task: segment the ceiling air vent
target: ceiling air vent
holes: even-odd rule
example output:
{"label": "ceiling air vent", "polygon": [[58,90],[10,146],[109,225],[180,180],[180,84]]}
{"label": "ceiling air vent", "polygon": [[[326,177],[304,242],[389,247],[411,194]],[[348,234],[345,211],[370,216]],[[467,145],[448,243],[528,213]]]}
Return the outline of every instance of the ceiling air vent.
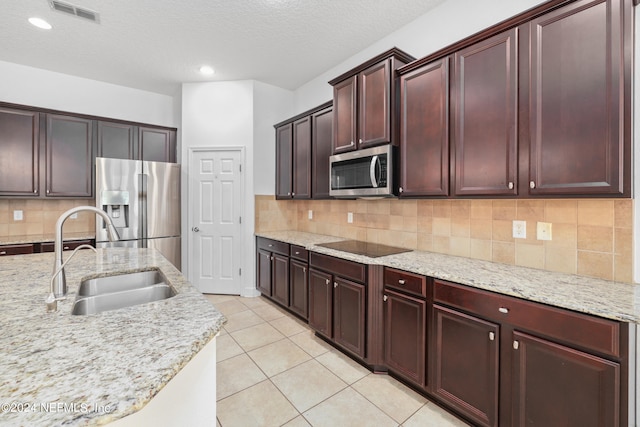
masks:
{"label": "ceiling air vent", "polygon": [[97,23],[99,22],[99,13],[68,3],[57,0],[49,0],[50,5],[53,10],[68,14]]}

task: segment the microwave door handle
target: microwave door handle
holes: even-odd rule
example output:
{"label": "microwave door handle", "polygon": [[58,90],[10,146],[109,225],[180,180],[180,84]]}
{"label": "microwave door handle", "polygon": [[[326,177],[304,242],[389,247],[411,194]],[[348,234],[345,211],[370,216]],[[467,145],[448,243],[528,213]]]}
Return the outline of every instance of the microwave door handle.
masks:
{"label": "microwave door handle", "polygon": [[370,165],[370,175],[371,183],[373,188],[377,188],[378,186],[378,181],[376,175],[376,168],[378,161],[379,163],[378,155],[376,155],[372,157]]}

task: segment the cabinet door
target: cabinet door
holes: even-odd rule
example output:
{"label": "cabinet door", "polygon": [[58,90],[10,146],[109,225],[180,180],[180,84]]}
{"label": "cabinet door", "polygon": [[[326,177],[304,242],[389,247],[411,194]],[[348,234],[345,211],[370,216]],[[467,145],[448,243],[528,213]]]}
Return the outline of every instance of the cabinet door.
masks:
{"label": "cabinet door", "polygon": [[272,263],[271,259],[272,255],[269,251],[259,249],[257,252],[257,287],[260,292],[265,295],[271,296],[272,268],[271,270]]}
{"label": "cabinet door", "polygon": [[330,178],[330,167],[329,158],[331,154],[332,147],[333,127],[333,108],[328,108],[312,115],[312,160],[313,164],[312,171],[312,192],[311,194],[313,199],[324,199],[329,198]]}
{"label": "cabinet door", "polygon": [[308,116],[293,122],[293,164],[292,175],[293,181],[292,190],[292,197],[298,199],[307,199],[311,198],[311,127],[311,117]]}
{"label": "cabinet door", "polygon": [[391,90],[390,65],[391,60],[386,60],[359,73],[358,80],[358,147],[362,148],[391,142],[391,124],[390,107],[391,103],[390,94]]}
{"label": "cabinet door", "polygon": [[276,198],[280,199],[285,198],[291,198],[292,186],[292,124],[290,123],[276,128]]}
{"label": "cabinet door", "polygon": [[0,246],[0,256],[20,255],[23,254],[30,254],[34,253],[34,244],[17,244],[15,245],[4,245]]}
{"label": "cabinet door", "polygon": [[513,29],[483,41],[460,51],[455,54],[454,86],[455,100],[453,134],[455,153],[455,195],[517,195],[517,62],[517,29]]}
{"label": "cabinet door", "polygon": [[444,196],[449,195],[449,58],[444,58],[400,77],[400,109],[401,113],[400,126],[400,196]]}
{"label": "cabinet door", "polygon": [[176,162],[175,132],[169,130],[143,127],[140,127],[138,132],[139,136],[139,159],[146,161],[171,162]]}
{"label": "cabinet door", "polygon": [[289,306],[289,257],[277,254],[272,254],[272,298],[285,306]]}
{"label": "cabinet door", "polygon": [[385,360],[388,367],[395,372],[407,378],[418,385],[425,386],[426,355],[426,301],[397,293],[389,290],[385,290],[384,305]]}
{"label": "cabinet door", "polygon": [[365,315],[366,289],[364,285],[352,282],[335,276],[333,285],[334,289],[333,311],[334,333],[334,341],[338,344],[351,351],[362,358],[365,358],[365,338],[366,332]]}
{"label": "cabinet door", "polygon": [[629,155],[625,150],[625,94],[628,90],[626,83],[624,57],[624,20],[623,9],[630,3],[616,0],[581,0],[535,19],[530,24],[531,65],[530,88],[530,193],[538,195],[559,194],[621,194],[629,191],[624,184]]}
{"label": "cabinet door", "polygon": [[33,196],[39,194],[39,113],[35,112],[0,108],[0,196]]}
{"label": "cabinet door", "polygon": [[310,268],[309,273],[309,325],[319,333],[329,338],[332,337],[333,289],[332,282],[332,275]]}
{"label": "cabinet door", "polygon": [[356,134],[357,130],[356,123],[356,115],[357,75],[336,84],[333,88],[334,110],[333,108],[334,126],[333,151],[334,154],[356,149]]}
{"label": "cabinet door", "polygon": [[497,325],[445,307],[433,305],[434,356],[432,360],[432,380],[433,394],[481,426],[498,426],[499,341],[499,326]]}
{"label": "cabinet door", "polygon": [[513,420],[508,424],[514,426],[547,426],[558,425],[570,427],[594,427],[619,426],[620,388],[620,364],[516,331],[513,335],[513,388],[512,392]]}
{"label": "cabinet door", "polygon": [[97,156],[101,157],[136,160],[138,154],[137,143],[136,126],[106,121],[99,121],[97,130],[98,134],[98,141]]}
{"label": "cabinet door", "polygon": [[290,279],[289,288],[290,292],[289,305],[290,309],[304,318],[308,320],[308,277],[307,272],[309,264],[290,259]]}
{"label": "cabinet door", "polygon": [[46,196],[89,197],[93,196],[93,136],[92,121],[75,117],[58,115],[47,115],[46,156]]}

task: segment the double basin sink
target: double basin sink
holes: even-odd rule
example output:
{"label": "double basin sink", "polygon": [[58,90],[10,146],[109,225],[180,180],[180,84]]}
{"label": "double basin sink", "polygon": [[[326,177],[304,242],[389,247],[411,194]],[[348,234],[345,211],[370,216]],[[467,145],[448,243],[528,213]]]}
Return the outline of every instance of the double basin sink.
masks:
{"label": "double basin sink", "polygon": [[138,305],[170,298],[176,295],[175,289],[168,284],[163,274],[158,269],[140,272],[128,273],[114,275],[83,280],[80,284],[72,310],[72,315],[86,315]]}

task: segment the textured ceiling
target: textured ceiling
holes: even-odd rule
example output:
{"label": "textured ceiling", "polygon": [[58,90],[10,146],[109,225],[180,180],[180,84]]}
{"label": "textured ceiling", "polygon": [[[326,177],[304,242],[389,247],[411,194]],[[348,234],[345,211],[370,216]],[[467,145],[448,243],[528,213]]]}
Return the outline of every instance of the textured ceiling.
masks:
{"label": "textured ceiling", "polygon": [[[425,13],[445,0],[107,0],[62,0],[80,7],[98,12],[101,20],[98,24],[52,10],[47,0],[2,0],[0,18],[0,60],[155,92],[174,95],[182,82],[252,79],[293,90]],[[48,31],[38,29],[26,22],[31,15],[47,19],[55,27]],[[207,78],[198,75],[198,68],[205,63],[216,68],[216,76]]]}

